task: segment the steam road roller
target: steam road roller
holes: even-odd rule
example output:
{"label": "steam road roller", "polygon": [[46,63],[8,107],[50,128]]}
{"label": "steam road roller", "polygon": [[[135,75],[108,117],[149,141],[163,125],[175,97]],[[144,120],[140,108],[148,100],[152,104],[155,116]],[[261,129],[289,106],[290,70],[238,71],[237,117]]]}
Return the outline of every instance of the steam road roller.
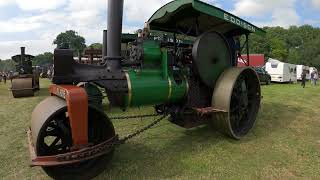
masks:
{"label": "steam road roller", "polygon": [[[57,179],[90,179],[104,170],[111,161],[115,148],[154,126],[162,120],[168,120],[174,124],[186,128],[192,128],[201,125],[209,124],[222,133],[234,139],[240,139],[247,134],[254,125],[259,109],[261,97],[259,80],[254,70],[248,67],[240,68],[236,67],[238,57],[245,47],[249,54],[249,34],[253,33],[264,34],[263,30],[221,9],[197,0],[176,0],[165,5],[155,12],[146,23],[143,29],[138,30],[138,34],[133,40],[122,35],[123,0],[108,0],[108,29],[103,38],[104,45],[103,56],[106,63],[100,66],[96,65],[80,64],[74,61],[72,50],[56,49],[54,53],[54,75],[49,89],[51,96],[47,98],[37,105],[32,114],[31,127],[28,134],[32,166],[41,166],[48,175]],[[153,105],[156,113],[147,115],[111,117],[115,119],[125,119],[141,117],[159,116],[154,122],[124,137],[118,135],[115,131],[110,117],[105,113],[101,105],[102,97],[107,97],[112,107],[119,107],[125,111],[133,106]],[[121,47],[122,43],[127,43],[126,54]],[[245,37],[245,43],[240,44],[239,40],[241,36]]]}
{"label": "steam road roller", "polygon": [[21,54],[19,55],[13,56],[12,59],[16,64],[16,74],[12,76],[11,86],[10,91],[11,89],[14,98],[27,97],[34,96],[34,92],[39,89],[39,73],[35,72],[38,70],[32,68],[32,60],[34,56],[26,54],[25,53],[25,47],[21,47]]}

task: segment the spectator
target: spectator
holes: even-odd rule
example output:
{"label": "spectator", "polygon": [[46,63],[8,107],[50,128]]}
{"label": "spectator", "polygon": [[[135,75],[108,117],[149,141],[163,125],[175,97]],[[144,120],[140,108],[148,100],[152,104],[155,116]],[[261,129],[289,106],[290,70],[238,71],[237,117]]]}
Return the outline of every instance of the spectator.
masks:
{"label": "spectator", "polygon": [[314,80],[314,86],[318,85],[317,84],[317,81],[319,77],[318,74],[318,72],[317,71],[313,71],[316,72],[314,74],[314,78],[313,76]]}
{"label": "spectator", "polygon": [[315,71],[312,71],[310,75],[311,84],[314,85],[316,85],[313,83],[315,83],[314,79]]}
{"label": "spectator", "polygon": [[301,80],[302,78],[301,85],[304,89],[305,88],[306,78],[306,72],[304,69],[301,75]]}
{"label": "spectator", "polygon": [[5,72],[3,75],[3,80],[5,85],[6,83],[7,76]]}

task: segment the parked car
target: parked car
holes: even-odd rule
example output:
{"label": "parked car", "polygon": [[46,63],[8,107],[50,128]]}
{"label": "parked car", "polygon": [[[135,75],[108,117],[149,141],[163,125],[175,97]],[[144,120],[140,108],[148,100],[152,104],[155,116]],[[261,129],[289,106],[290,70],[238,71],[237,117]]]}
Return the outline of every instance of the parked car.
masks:
{"label": "parked car", "polygon": [[256,72],[258,75],[259,79],[261,83],[266,83],[264,84],[269,85],[271,82],[271,77],[270,75],[264,68],[260,67],[256,67],[254,68]]}

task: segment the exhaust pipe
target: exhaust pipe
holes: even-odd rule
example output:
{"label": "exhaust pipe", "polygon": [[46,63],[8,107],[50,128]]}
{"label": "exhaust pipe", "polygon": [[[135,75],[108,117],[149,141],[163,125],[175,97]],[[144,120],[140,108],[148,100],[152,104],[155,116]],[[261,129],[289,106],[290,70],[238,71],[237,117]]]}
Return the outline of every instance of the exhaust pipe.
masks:
{"label": "exhaust pipe", "polygon": [[21,50],[20,63],[23,64],[23,62],[25,59],[25,47],[20,47]]}
{"label": "exhaust pipe", "polygon": [[108,0],[108,20],[107,41],[107,56],[106,58],[108,67],[111,71],[114,70],[118,70],[122,67],[120,66],[121,56],[121,39],[122,29],[123,9],[123,0]]}
{"label": "exhaust pipe", "polygon": [[103,42],[102,55],[104,61],[107,56],[107,30],[103,30]]}

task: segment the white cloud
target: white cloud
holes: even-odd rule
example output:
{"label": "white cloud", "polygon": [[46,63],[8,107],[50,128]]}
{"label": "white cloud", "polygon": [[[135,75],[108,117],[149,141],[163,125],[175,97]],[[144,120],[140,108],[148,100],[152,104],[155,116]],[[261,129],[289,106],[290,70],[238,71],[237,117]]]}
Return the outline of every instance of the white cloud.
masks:
{"label": "white cloud", "polygon": [[0,7],[8,5],[12,3],[14,3],[14,1],[10,0],[0,0]]}
{"label": "white cloud", "polygon": [[277,9],[288,8],[294,8],[296,0],[239,0],[235,3],[234,8],[235,9],[231,12],[239,16],[264,16],[264,15],[272,12]]}
{"label": "white cloud", "polygon": [[102,10],[106,10],[107,8],[107,1],[105,0],[89,0],[91,1],[85,0],[69,0],[68,6],[68,10],[73,11],[93,10],[98,11]]}
{"label": "white cloud", "polygon": [[39,22],[35,22],[30,19],[16,18],[14,19],[9,20],[11,21],[0,21],[0,33],[3,32],[24,32],[33,30],[41,27],[42,25],[43,24]]}
{"label": "white cloud", "polygon": [[313,7],[318,8],[320,9],[320,0],[311,0]]}
{"label": "white cloud", "polygon": [[142,22],[146,22],[151,15],[158,9],[167,3],[171,1],[169,0],[146,0],[148,1],[142,0],[134,0],[136,1],[130,0],[128,0],[124,2],[124,10],[125,18],[129,21]]}
{"label": "white cloud", "polygon": [[[262,19],[263,21],[254,22],[259,26],[278,26],[287,27],[291,25],[296,25],[300,24],[300,18],[295,9],[296,0],[240,0],[235,3],[234,9],[232,13],[236,14],[234,15]],[[271,21],[265,21],[267,16],[271,17]]]}
{"label": "white cloud", "polygon": [[254,22],[252,23],[260,27],[269,26],[280,26],[286,28],[287,28],[292,25],[299,25],[300,23],[300,19],[301,19],[293,9],[288,8],[284,8],[282,9],[278,9],[273,11],[272,14],[272,20],[270,21],[260,21]]}
{"label": "white cloud", "polygon": [[0,59],[7,59],[14,55],[21,53],[19,47],[23,46],[26,47],[26,52],[27,54],[36,55],[40,53],[51,51],[53,50],[54,46],[49,44],[48,45],[48,40],[44,39],[42,40],[36,40],[20,41],[16,41],[0,42],[0,48],[1,52],[0,55]]}
{"label": "white cloud", "polygon": [[17,5],[21,10],[28,11],[33,11],[38,10],[43,11],[55,9],[59,7],[67,2],[67,0],[0,0],[0,7],[13,4]]}
{"label": "white cloud", "polygon": [[66,0],[16,0],[16,2],[20,9],[27,11],[39,10],[42,11],[55,9],[62,5],[66,3]]}
{"label": "white cloud", "polygon": [[320,19],[305,19],[303,22],[303,24],[308,24],[313,25],[320,24]]}

